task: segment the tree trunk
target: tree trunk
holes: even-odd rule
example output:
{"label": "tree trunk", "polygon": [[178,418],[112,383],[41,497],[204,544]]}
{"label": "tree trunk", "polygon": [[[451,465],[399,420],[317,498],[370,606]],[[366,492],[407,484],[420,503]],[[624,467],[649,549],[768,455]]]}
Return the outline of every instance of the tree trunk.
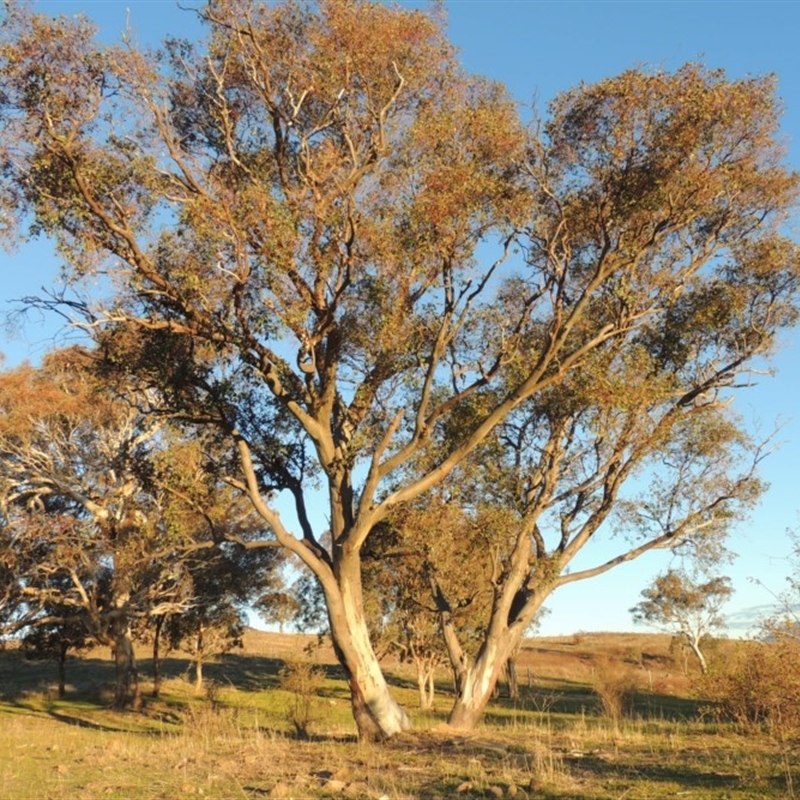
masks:
{"label": "tree trunk", "polygon": [[[391,696],[379,662],[371,643],[361,601],[360,586],[360,575],[340,576],[338,588],[329,583],[323,586],[326,595],[331,635],[334,650],[350,687],[352,708],[360,739],[367,741],[382,741],[410,728],[410,722],[405,712]],[[352,569],[357,572],[358,564],[352,564]]]}
{"label": "tree trunk", "polygon": [[115,708],[122,709],[141,710],[142,700],[138,677],[138,672],[132,640],[129,626],[124,619],[114,621],[112,629],[114,637],[114,654],[116,671]]}
{"label": "tree trunk", "polygon": [[708,671],[707,663],[699,645],[699,640],[692,637],[688,637],[688,642],[698,661],[702,674],[706,675]]}
{"label": "tree trunk", "polygon": [[159,697],[162,680],[161,672],[160,649],[160,641],[161,633],[165,619],[163,615],[156,618],[153,645],[152,659],[153,681],[153,688],[152,695],[155,699]]}
{"label": "tree trunk", "polygon": [[66,642],[63,641],[59,643],[58,660],[58,698],[64,698],[65,694],[65,665],[69,647]]}
{"label": "tree trunk", "polygon": [[421,667],[418,666],[417,671],[417,679],[419,699],[419,708],[422,710],[429,710],[430,706],[428,702],[426,677],[424,672]]}
{"label": "tree trunk", "polygon": [[[500,674],[509,661],[515,657],[523,634],[529,621],[523,620],[511,627],[502,626],[490,627],[474,661],[471,662],[461,647],[448,614],[442,614],[441,620],[449,657],[458,682],[455,701],[448,718],[448,726],[459,729],[470,730],[476,726],[492,696]],[[512,682],[516,683],[516,671]]]}
{"label": "tree trunk", "polygon": [[506,659],[489,656],[484,652],[476,659],[475,663],[467,668],[462,684],[448,718],[448,725],[453,728],[467,730],[473,729],[479,721],[492,695],[501,669]]}
{"label": "tree trunk", "polygon": [[434,678],[435,674],[435,667],[421,660],[417,662],[417,678],[420,708],[422,710],[431,710],[433,707],[435,688]]}
{"label": "tree trunk", "polygon": [[203,661],[204,655],[203,651],[204,645],[203,627],[201,626],[198,631],[195,650],[195,658],[194,662],[195,668],[195,691],[199,693],[202,689],[203,685]]}
{"label": "tree trunk", "polygon": [[515,655],[508,658],[506,662],[505,669],[506,678],[508,690],[508,697],[513,700],[519,699],[519,685],[516,664],[516,657]]}

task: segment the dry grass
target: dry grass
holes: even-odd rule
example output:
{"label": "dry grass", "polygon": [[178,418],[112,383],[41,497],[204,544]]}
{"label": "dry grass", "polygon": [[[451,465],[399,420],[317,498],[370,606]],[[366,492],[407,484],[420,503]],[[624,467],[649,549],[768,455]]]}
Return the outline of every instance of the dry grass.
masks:
{"label": "dry grass", "polygon": [[[451,700],[445,693],[448,677],[442,672],[436,712],[415,715],[415,731],[379,746],[356,742],[346,687],[327,647],[303,653],[311,638],[248,632],[244,650],[207,667],[213,690],[199,697],[183,675],[185,661],[169,659],[161,699],[149,702],[143,714],[118,714],[108,710],[104,693],[113,673],[105,652],[92,653],[68,665],[69,695],[60,702],[51,691],[55,673],[53,665],[25,663],[16,653],[0,655],[0,754],[0,796],[3,800],[106,798],[172,798],[357,797],[393,800],[460,797],[595,798],[787,798],[800,783],[796,754],[760,735],[743,736],[731,725],[700,719],[686,678],[670,654],[668,637],[598,634],[527,641],[520,660],[521,698],[493,702],[480,729],[466,736],[441,727]],[[306,658],[321,666],[325,677],[313,697],[311,739],[298,738],[290,720],[294,696],[279,687],[279,670],[289,661]],[[625,678],[633,701],[614,718],[603,712],[595,687]],[[391,663],[388,670],[397,697],[408,708],[415,706],[416,693],[412,676]]]}

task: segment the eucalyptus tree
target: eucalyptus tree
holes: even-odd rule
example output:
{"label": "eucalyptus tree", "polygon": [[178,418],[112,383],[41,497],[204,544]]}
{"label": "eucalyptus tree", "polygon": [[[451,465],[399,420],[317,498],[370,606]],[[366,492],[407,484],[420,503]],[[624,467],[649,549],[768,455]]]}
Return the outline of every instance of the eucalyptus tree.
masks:
{"label": "eucalyptus tree", "polygon": [[[155,419],[145,419],[133,406],[99,390],[88,368],[92,356],[76,347],[48,355],[40,369],[24,366],[0,374],[0,502],[6,519],[4,548],[25,562],[15,569],[18,602],[25,608],[15,627],[73,623],[79,619],[98,641],[113,646],[117,667],[117,705],[138,705],[139,699],[138,679],[130,628],[130,609],[139,605],[160,582],[171,602],[180,582],[177,578],[158,581],[158,552],[153,552],[147,532],[154,500],[142,490],[142,467],[161,426]],[[76,619],[64,617],[69,609]]]}
{"label": "eucalyptus tree", "polygon": [[93,644],[93,640],[82,623],[74,617],[73,608],[61,608],[57,606],[47,610],[46,616],[55,621],[30,628],[22,639],[22,647],[27,658],[48,659],[56,662],[58,674],[58,697],[63,698],[66,693],[66,664],[70,652],[79,652],[88,648]]}
{"label": "eucalyptus tree", "polygon": [[97,378],[96,353],[80,348],[70,348],[49,354],[39,369],[25,365],[0,374],[0,506],[4,519],[0,540],[5,563],[9,565],[7,630],[82,629],[87,637],[112,648],[117,670],[116,705],[136,707],[141,700],[131,627],[139,620],[187,612],[199,602],[192,572],[202,550],[212,550],[224,532],[246,537],[252,509],[239,507],[192,456],[199,448],[168,429],[165,420],[144,413],[147,396],[122,396]]}
{"label": "eucalyptus tree", "polygon": [[729,578],[716,576],[703,582],[682,571],[671,569],[655,578],[652,583],[641,592],[642,600],[630,610],[635,621],[655,626],[678,636],[694,653],[703,674],[708,673],[708,665],[701,647],[704,639],[724,625],[721,608],[733,592]]}
{"label": "eucalyptus tree", "polygon": [[212,659],[242,645],[250,609],[260,600],[264,585],[274,582],[282,564],[281,554],[274,549],[261,549],[251,553],[236,545],[221,543],[217,548],[199,550],[186,557],[184,562],[191,579],[191,604],[186,608],[166,616],[160,632],[165,635],[169,648],[180,648],[189,654],[194,665],[195,686],[198,691],[203,688],[203,666]]}
{"label": "eucalyptus tree", "polygon": [[[550,595],[563,586],[597,576],[653,550],[687,548],[707,553],[718,548],[732,525],[742,519],[764,488],[757,476],[757,466],[765,452],[764,443],[751,440],[723,400],[720,385],[705,384],[709,393],[698,401],[691,384],[681,386],[675,366],[655,367],[647,346],[629,343],[624,350],[607,349],[597,361],[571,376],[551,392],[543,392],[509,416],[498,429],[496,438],[475,452],[483,464],[484,483],[467,482],[469,495],[505,509],[503,517],[494,521],[476,509],[471,514],[474,525],[484,519],[486,591],[491,594],[483,624],[484,635],[475,643],[461,642],[452,618],[459,603],[439,576],[432,585],[452,663],[462,676],[450,720],[453,726],[470,728],[478,722],[503,666]],[[457,471],[449,477],[455,498],[461,484]],[[594,548],[598,538],[608,543],[601,551]],[[458,571],[447,580],[457,581]],[[724,388],[728,376],[719,379]]]}
{"label": "eucalyptus tree", "polygon": [[[543,125],[527,131],[504,88],[460,69],[437,14],[354,0],[257,4],[248,0],[212,0],[198,11],[209,33],[200,44],[170,39],[160,54],[97,44],[87,20],[47,19],[9,3],[0,53],[4,222],[16,215],[56,241],[72,280],[105,275],[120,289],[111,301],[90,297],[81,319],[116,365],[159,389],[166,410],[198,425],[215,427],[230,456],[215,461],[228,483],[248,496],[270,534],[247,547],[280,545],[312,571],[324,594],[335,651],[347,675],[358,732],[369,739],[391,736],[409,724],[391,695],[370,642],[361,581],[361,550],[393,512],[443,483],[508,420],[550,403],[606,360],[617,367],[651,335],[663,342],[660,354],[648,350],[657,384],[672,370],[684,409],[707,396],[749,359],[766,351],[775,331],[792,321],[798,253],[778,232],[797,191],[797,179],[781,163],[772,79],[733,80],[693,65],[671,74],[636,71],[560,96]],[[596,458],[604,479],[552,495],[573,498],[575,523],[587,497],[605,487],[604,509],[613,505],[624,456],[601,447]],[[518,622],[508,612],[527,579],[527,558],[511,567],[495,624],[518,630]],[[554,413],[544,449],[558,457],[572,423]],[[710,361],[715,319],[729,361]],[[519,552],[536,545],[536,526],[520,527]],[[566,559],[591,534],[588,529],[559,545]],[[680,327],[699,330],[705,318],[707,334],[684,343]],[[531,494],[552,491],[545,472]],[[324,496],[324,524],[310,512]]]}

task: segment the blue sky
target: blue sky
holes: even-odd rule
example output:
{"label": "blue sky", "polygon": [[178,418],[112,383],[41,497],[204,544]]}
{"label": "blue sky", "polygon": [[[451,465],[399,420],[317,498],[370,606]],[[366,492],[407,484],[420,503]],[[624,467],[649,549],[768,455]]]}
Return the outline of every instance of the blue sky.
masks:
{"label": "blue sky", "polygon": [[[593,82],[637,65],[673,69],[688,61],[702,60],[708,67],[723,68],[733,77],[776,72],[784,105],[783,130],[791,164],[800,169],[800,59],[796,35],[800,27],[800,2],[649,2],[502,0],[452,0],[447,4],[450,37],[461,49],[461,59],[467,69],[505,82],[517,99],[528,104],[534,99],[542,107],[558,92],[581,82]],[[771,485],[749,522],[736,528],[729,544],[740,557],[726,571],[733,579],[737,591],[727,608],[734,635],[746,631],[755,611],[773,602],[768,589],[778,593],[782,588],[790,549],[785,530],[797,526],[800,488],[800,422],[795,418],[800,404],[800,331],[787,336],[774,363],[779,373],[737,397],[736,407],[746,420],[766,432],[781,421],[780,449],[764,462],[762,474]],[[633,628],[628,609],[637,602],[640,590],[669,562],[669,554],[654,554],[587,582],[566,586],[553,596],[540,632],[552,635],[594,630],[625,630]],[[163,33],[191,36],[200,30],[194,18],[169,0],[48,0],[35,3],[36,9],[53,15],[83,13],[95,20],[104,39],[116,39],[128,18],[139,42],[156,45]],[[46,244],[38,244],[9,255],[0,253],[0,313],[7,308],[6,302],[34,292],[56,280],[59,266]],[[0,348],[10,365],[25,359],[37,361],[52,342],[54,323],[31,318],[23,331],[0,335]],[[615,552],[613,544],[592,550],[587,565]],[[800,234],[796,220],[793,235]]]}

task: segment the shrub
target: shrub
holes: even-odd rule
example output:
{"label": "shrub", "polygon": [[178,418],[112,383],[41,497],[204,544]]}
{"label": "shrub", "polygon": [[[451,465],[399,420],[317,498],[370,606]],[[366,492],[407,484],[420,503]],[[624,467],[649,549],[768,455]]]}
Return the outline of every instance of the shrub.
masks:
{"label": "shrub", "polygon": [[287,719],[293,726],[298,736],[302,738],[308,738],[311,724],[314,720],[314,699],[324,679],[324,673],[321,669],[306,661],[288,661],[279,672],[279,686],[285,691],[290,693],[291,697],[290,704],[287,710]]}
{"label": "shrub", "polygon": [[788,638],[775,641],[742,643],[729,660],[725,669],[713,672],[700,682],[702,696],[714,704],[713,711],[718,716],[743,726],[763,729],[777,740],[800,739],[800,642]]}
{"label": "shrub", "polygon": [[627,671],[621,671],[618,666],[610,662],[603,661],[597,664],[594,674],[593,689],[600,701],[604,713],[616,723],[624,716],[628,715],[632,712],[638,691],[637,683],[633,676]]}

